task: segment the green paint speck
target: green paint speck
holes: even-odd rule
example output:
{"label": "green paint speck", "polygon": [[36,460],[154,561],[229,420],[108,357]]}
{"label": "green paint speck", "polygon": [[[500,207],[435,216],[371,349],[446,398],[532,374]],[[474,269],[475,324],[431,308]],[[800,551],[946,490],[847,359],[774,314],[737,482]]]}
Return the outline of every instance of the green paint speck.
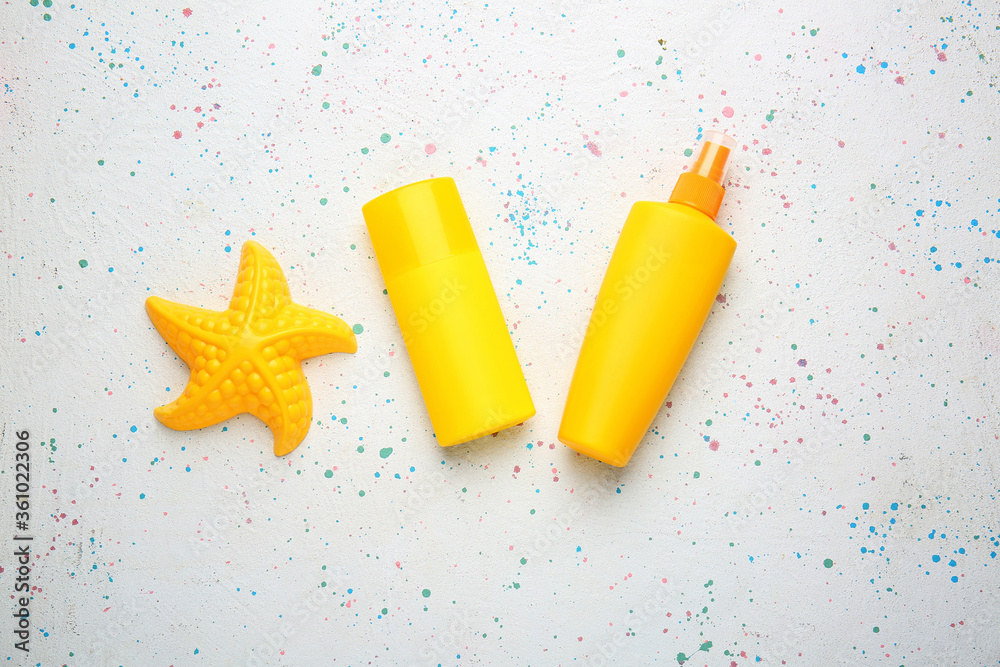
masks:
{"label": "green paint speck", "polygon": [[322,70],[322,64],[318,64],[312,68],[312,73],[314,76],[318,76],[321,74]]}
{"label": "green paint speck", "polygon": [[333,471],[329,469],[325,471],[324,476],[327,478],[332,478],[333,474]]}
{"label": "green paint speck", "polygon": [[428,589],[423,589],[422,592],[422,596],[425,598],[429,598],[432,592]]}
{"label": "green paint speck", "polygon": [[617,55],[619,58],[624,57],[625,53],[625,51],[621,49],[620,48],[617,52]]}
{"label": "green paint speck", "polygon": [[391,140],[391,136],[387,133],[383,133],[380,137],[380,141],[384,144],[389,142]]}
{"label": "green paint speck", "polygon": [[363,155],[367,155],[369,153],[369,149],[367,147],[363,147],[361,150],[361,152]]}
{"label": "green paint speck", "polygon": [[389,457],[393,452],[393,447],[387,447],[381,449],[379,453],[381,459],[385,459]]}
{"label": "green paint speck", "polygon": [[319,203],[324,206],[328,203],[328,199],[324,197],[319,200]]}
{"label": "green paint speck", "polygon": [[695,471],[693,474],[693,476],[695,479],[699,479],[700,477],[700,473],[699,471]]}
{"label": "green paint speck", "polygon": [[828,558],[823,561],[823,563],[824,567],[828,569],[832,567],[834,563],[833,563],[832,559]]}
{"label": "green paint speck", "polygon": [[693,154],[693,150],[689,148],[687,149],[685,149],[684,152],[685,157],[689,157]]}
{"label": "green paint speck", "polygon": [[864,434],[863,438],[865,442],[870,441],[871,437],[869,434]]}
{"label": "green paint speck", "polygon": [[325,109],[329,109],[330,107],[330,103],[328,102],[323,102],[322,104],[322,108]]}
{"label": "green paint speck", "polygon": [[759,466],[761,465],[761,461],[759,460],[755,460],[754,464],[755,466]]}
{"label": "green paint speck", "polygon": [[880,632],[880,628],[878,626],[874,626],[873,629],[873,633],[878,633]]}
{"label": "green paint speck", "polygon": [[364,330],[363,326],[360,324],[355,324],[352,328],[353,332],[357,335],[361,334]]}
{"label": "green paint speck", "polygon": [[99,166],[103,166],[105,163],[106,162],[102,159],[100,159],[96,162]]}
{"label": "green paint speck", "polygon": [[359,496],[362,497],[366,496],[365,495],[365,491],[364,490],[360,490],[359,492]]}
{"label": "green paint speck", "polygon": [[86,259],[83,259],[79,260],[79,265],[81,268],[85,268],[88,266],[88,262]]}
{"label": "green paint speck", "polygon": [[524,557],[523,556],[520,560],[520,562],[523,566],[524,565],[527,563],[527,559]]}

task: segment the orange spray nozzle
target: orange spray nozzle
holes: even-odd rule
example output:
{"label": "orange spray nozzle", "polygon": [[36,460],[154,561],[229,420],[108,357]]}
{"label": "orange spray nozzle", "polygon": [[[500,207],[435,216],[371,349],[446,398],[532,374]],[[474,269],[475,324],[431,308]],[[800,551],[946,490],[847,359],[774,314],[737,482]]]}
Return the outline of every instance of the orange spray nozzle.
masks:
{"label": "orange spray nozzle", "polygon": [[670,198],[670,202],[684,204],[692,207],[715,219],[721,203],[724,192],[722,185],[729,156],[735,145],[735,140],[724,132],[709,131],[704,134],[704,141],[699,155],[689,171],[680,176]]}
{"label": "orange spray nozzle", "polygon": [[705,133],[705,138],[699,155],[692,167],[690,172],[710,179],[716,183],[722,185],[727,163],[731,150],[735,146],[735,142],[729,135],[715,131],[710,131]]}

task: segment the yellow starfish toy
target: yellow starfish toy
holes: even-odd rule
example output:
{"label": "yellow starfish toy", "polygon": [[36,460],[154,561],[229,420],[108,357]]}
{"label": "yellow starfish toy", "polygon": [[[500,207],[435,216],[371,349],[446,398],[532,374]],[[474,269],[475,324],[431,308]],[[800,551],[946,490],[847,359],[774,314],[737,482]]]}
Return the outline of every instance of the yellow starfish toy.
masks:
{"label": "yellow starfish toy", "polygon": [[303,359],[334,352],[355,352],[358,346],[352,329],[338,317],[292,303],[288,285],[279,264],[267,250],[252,240],[243,245],[237,284],[227,310],[220,312],[174,303],[158,297],[148,297],[145,308],[153,324],[174,351],[191,369],[189,381],[182,395],[176,401],[153,410],[158,421],[175,430],[193,430],[216,424],[246,411],[263,420],[273,432],[275,456],[282,456],[297,448],[309,430],[312,412],[311,394],[300,364]]}

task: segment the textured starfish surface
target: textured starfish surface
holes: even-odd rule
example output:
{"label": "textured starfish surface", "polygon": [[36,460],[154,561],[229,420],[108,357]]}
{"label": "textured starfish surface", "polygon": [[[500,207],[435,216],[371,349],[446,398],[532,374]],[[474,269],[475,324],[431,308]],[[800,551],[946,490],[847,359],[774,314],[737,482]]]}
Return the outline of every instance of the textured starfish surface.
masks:
{"label": "textured starfish surface", "polygon": [[274,433],[274,455],[282,456],[297,448],[309,430],[312,411],[311,394],[300,364],[303,359],[333,352],[356,352],[356,338],[350,327],[338,317],[292,303],[288,285],[279,264],[267,250],[252,240],[243,245],[237,283],[227,311],[215,311],[174,303],[158,297],[147,298],[146,309],[153,324],[174,351],[190,368],[190,377],[183,394],[172,403],[153,410],[158,421],[176,430],[191,430],[213,425],[246,411],[263,420]]}

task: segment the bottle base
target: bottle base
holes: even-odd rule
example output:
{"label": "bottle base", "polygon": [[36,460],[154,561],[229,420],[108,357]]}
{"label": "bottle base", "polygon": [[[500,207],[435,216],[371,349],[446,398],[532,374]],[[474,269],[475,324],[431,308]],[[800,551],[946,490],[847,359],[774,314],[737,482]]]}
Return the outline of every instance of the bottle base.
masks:
{"label": "bottle base", "polygon": [[520,424],[526,421],[535,415],[536,411],[534,408],[510,419],[502,421],[501,423],[467,434],[458,436],[451,436],[446,440],[438,439],[438,445],[442,447],[450,447],[466,443],[493,434],[497,433],[506,429]]}
{"label": "bottle base", "polygon": [[630,460],[632,454],[626,455],[620,452],[614,452],[604,449],[583,443],[579,440],[572,439],[560,433],[558,438],[563,444],[579,453],[616,467],[624,467]]}

